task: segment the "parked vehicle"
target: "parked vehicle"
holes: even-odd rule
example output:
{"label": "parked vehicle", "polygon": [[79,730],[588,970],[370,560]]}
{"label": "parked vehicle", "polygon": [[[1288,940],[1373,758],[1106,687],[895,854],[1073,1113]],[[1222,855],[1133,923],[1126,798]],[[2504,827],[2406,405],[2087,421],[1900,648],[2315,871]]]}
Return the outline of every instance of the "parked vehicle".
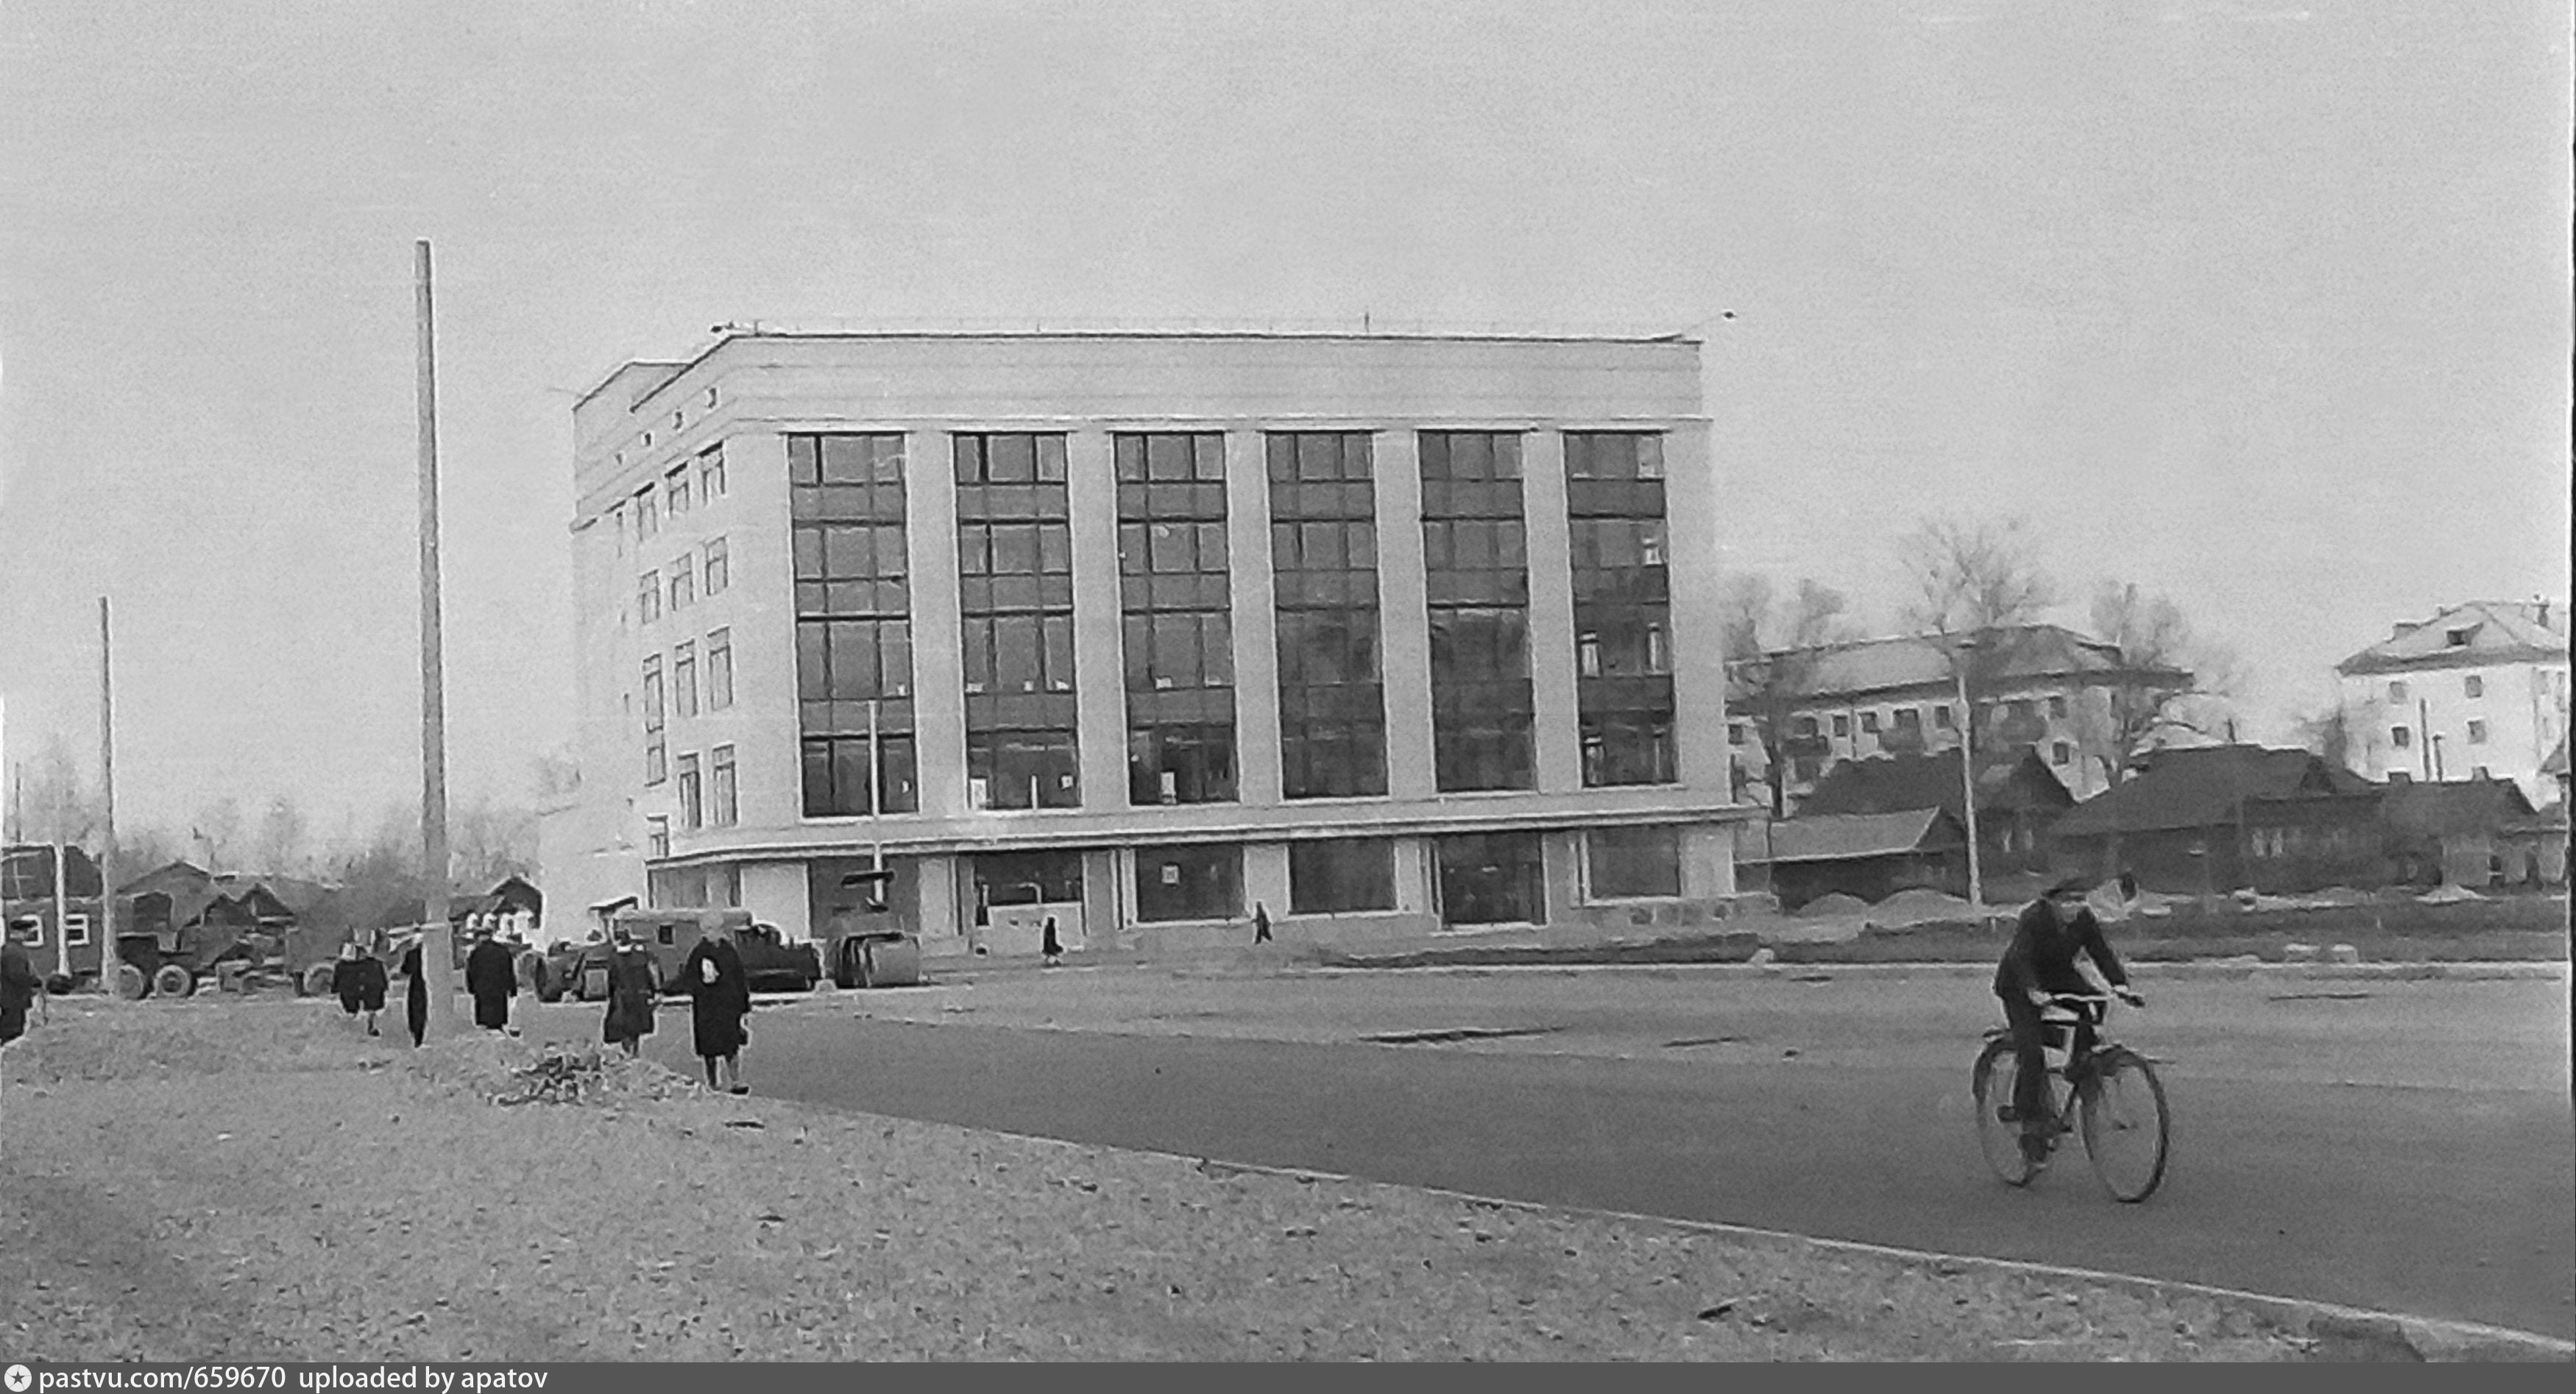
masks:
{"label": "parked vehicle", "polygon": [[[617,912],[611,919],[612,930],[622,929],[647,948],[654,961],[657,986],[665,993],[683,989],[682,972],[689,952],[717,925],[729,927],[752,989],[756,991],[809,991],[823,978],[821,963],[810,943],[788,943],[774,926],[754,922],[748,912],[738,909],[630,909]],[[591,1000],[591,959],[582,959],[582,1000]],[[606,945],[584,946],[599,949],[598,964],[605,968]],[[604,998],[606,983],[602,974],[597,991]]]}
{"label": "parked vehicle", "polygon": [[837,906],[824,935],[833,982],[840,987],[851,988],[917,985],[921,980],[919,945],[890,907],[888,895],[892,872],[871,870],[843,877],[843,889],[860,893],[856,902]]}

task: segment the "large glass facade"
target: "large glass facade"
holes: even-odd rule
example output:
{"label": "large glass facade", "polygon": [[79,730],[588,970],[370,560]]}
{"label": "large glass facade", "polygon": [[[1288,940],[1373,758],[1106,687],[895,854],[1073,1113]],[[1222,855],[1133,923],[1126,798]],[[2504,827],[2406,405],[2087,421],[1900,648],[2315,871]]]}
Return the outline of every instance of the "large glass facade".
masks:
{"label": "large glass facade", "polygon": [[1271,522],[1283,795],[1289,799],[1386,794],[1386,728],[1380,660],[1376,533],[1371,438],[1363,432],[1272,433],[1265,439]]}
{"label": "large glass facade", "polygon": [[1397,905],[1394,868],[1394,841],[1386,838],[1344,838],[1291,842],[1288,848],[1291,911],[1300,915],[1394,910]]}
{"label": "large glass facade", "polygon": [[1138,806],[1231,801],[1237,797],[1234,683],[1223,435],[1217,433],[1118,434],[1114,442],[1119,524],[1125,695],[1129,738],[1130,802]]}
{"label": "large glass facade", "polygon": [[1571,538],[1571,567],[1578,668],[1578,713],[1583,783],[1588,787],[1666,783],[1676,781],[1669,561],[1661,436],[1649,432],[1578,432],[1564,436]]}
{"label": "large glass facade", "polygon": [[1533,789],[1534,696],[1528,648],[1528,573],[1518,434],[1426,431],[1419,437],[1434,729],[1435,778],[1440,792]]}
{"label": "large glass facade", "polygon": [[1540,837],[1537,833],[1498,832],[1447,836],[1433,840],[1442,921],[1448,924],[1545,923],[1545,879]]}
{"label": "large glass facade", "polygon": [[1071,553],[1064,436],[1060,434],[959,434],[952,438],[959,541],[960,602],[969,803],[977,808],[1016,809],[1080,806]]}
{"label": "large glass facade", "polygon": [[[810,817],[864,815],[878,809],[904,813],[917,808],[912,664],[904,482],[904,437],[898,433],[791,435],[787,440],[791,492],[804,813]],[[732,700],[729,635],[723,682],[724,701]]]}
{"label": "large glass facade", "polygon": [[1243,914],[1241,879],[1242,847],[1235,845],[1189,845],[1168,847],[1140,847],[1134,852],[1136,912],[1140,922],[1157,922],[1234,919]]}

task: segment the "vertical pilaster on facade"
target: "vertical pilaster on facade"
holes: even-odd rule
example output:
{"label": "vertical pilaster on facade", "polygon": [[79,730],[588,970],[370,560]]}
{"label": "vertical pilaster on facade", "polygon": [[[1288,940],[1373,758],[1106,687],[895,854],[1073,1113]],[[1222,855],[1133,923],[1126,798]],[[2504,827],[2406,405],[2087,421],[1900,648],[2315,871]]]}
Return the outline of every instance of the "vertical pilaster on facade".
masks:
{"label": "vertical pilaster on facade", "polygon": [[955,817],[966,811],[963,669],[954,474],[949,437],[942,431],[916,430],[908,433],[905,451],[906,562],[910,570],[911,623],[917,792],[922,815]]}
{"label": "vertical pilaster on facade", "polygon": [[1580,864],[1583,852],[1582,833],[1572,830],[1549,830],[1540,837],[1545,886],[1542,923],[1565,924],[1578,920],[1577,910],[1581,903],[1583,872]]}
{"label": "vertical pilaster on facade", "polygon": [[1123,948],[1127,878],[1132,874],[1132,853],[1103,848],[1082,853],[1082,896],[1085,948],[1099,953]]}
{"label": "vertical pilaster on facade", "polygon": [[1415,433],[1407,430],[1376,433],[1372,445],[1377,523],[1382,663],[1387,721],[1388,791],[1396,799],[1428,799],[1437,793],[1419,450]]}
{"label": "vertical pilaster on facade", "polygon": [[1082,806],[1097,809],[1127,808],[1128,774],[1116,479],[1113,436],[1106,431],[1084,430],[1068,435],[1066,462],[1075,629],[1077,731]]}
{"label": "vertical pilaster on facade", "polygon": [[1265,907],[1274,923],[1288,916],[1292,905],[1288,848],[1284,843],[1257,843],[1245,846],[1242,873],[1245,914],[1250,914],[1255,907]]}
{"label": "vertical pilaster on facade", "polygon": [[802,861],[749,861],[740,864],[741,905],[757,921],[776,925],[784,939],[790,942],[810,941],[814,936],[807,864]]}
{"label": "vertical pilaster on facade", "polygon": [[1236,762],[1240,802],[1250,806],[1277,805],[1283,798],[1274,579],[1269,520],[1269,489],[1265,439],[1258,431],[1230,431],[1225,438],[1230,584],[1236,712]]}
{"label": "vertical pilaster on facade", "polygon": [[1410,837],[1395,839],[1393,848],[1396,908],[1399,912],[1429,915],[1435,910],[1436,898],[1434,891],[1431,842],[1426,838]]}
{"label": "vertical pilaster on facade", "polygon": [[1708,824],[1685,827],[1681,842],[1681,892],[1685,899],[1697,901],[1728,900],[1736,894],[1736,840],[1745,824]]}
{"label": "vertical pilaster on facade", "polygon": [[934,945],[962,934],[964,922],[960,909],[961,858],[947,855],[927,855],[917,859],[913,868],[915,892],[913,933]]}
{"label": "vertical pilaster on facade", "polygon": [[[726,536],[733,582],[722,596],[702,598],[702,605],[666,616],[641,652],[665,651],[683,639],[704,645],[709,627],[720,623],[733,630],[734,702],[728,711],[702,710],[685,731],[673,728],[673,754],[725,741],[736,745],[738,809],[741,822],[754,826],[790,825],[802,816],[800,744],[758,739],[754,732],[800,729],[793,553],[788,530],[769,521],[787,517],[789,486],[785,436],[770,432],[743,432],[724,437],[728,496],[702,509],[725,509],[726,522],[713,530]],[[683,515],[696,524],[700,514]]]}
{"label": "vertical pilaster on facade", "polygon": [[[1679,783],[1689,788],[1719,792],[1730,790],[1725,704],[1724,636],[1721,627],[1723,570],[1712,564],[1677,564],[1672,567],[1673,681]],[[1670,553],[1676,560],[1720,556],[1721,492],[1714,474],[1708,425],[1703,422],[1676,422],[1665,439],[1667,514]]]}
{"label": "vertical pilaster on facade", "polygon": [[1535,777],[1540,792],[1576,792],[1582,788],[1579,705],[1571,566],[1571,536],[1562,433],[1543,429],[1525,438],[1522,474],[1529,588],[1528,651],[1533,680]]}

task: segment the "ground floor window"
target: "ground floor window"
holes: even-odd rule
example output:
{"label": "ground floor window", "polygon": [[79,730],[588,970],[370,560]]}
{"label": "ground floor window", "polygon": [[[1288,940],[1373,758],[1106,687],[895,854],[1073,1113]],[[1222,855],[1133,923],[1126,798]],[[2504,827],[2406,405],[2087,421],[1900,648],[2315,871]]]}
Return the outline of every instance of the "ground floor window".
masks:
{"label": "ground floor window", "polygon": [[980,854],[972,858],[978,923],[987,923],[986,912],[994,905],[1063,904],[1080,902],[1083,894],[1082,855],[1077,851],[1050,851]]}
{"label": "ground floor window", "polygon": [[66,914],[64,921],[64,939],[66,944],[75,947],[87,946],[91,941],[90,920],[87,914]]}
{"label": "ground floor window", "polygon": [[1137,919],[1144,922],[1233,919],[1242,915],[1241,850],[1238,846],[1141,847],[1135,851]]}
{"label": "ground floor window", "polygon": [[1392,910],[1396,908],[1393,840],[1360,838],[1302,841],[1289,844],[1291,911],[1300,915]]}
{"label": "ground floor window", "polygon": [[1586,834],[1589,895],[1595,899],[1674,897],[1680,894],[1680,829],[1669,825],[1594,829]]}
{"label": "ground floor window", "polygon": [[1536,833],[1489,833],[1448,836],[1434,841],[1443,922],[1449,924],[1543,923],[1545,918],[1544,868],[1540,840]]}

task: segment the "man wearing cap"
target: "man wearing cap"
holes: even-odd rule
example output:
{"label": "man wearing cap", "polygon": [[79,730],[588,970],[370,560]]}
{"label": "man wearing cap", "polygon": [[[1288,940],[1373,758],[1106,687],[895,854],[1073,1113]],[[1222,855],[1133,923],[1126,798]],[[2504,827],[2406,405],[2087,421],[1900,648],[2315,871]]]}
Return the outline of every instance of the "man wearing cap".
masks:
{"label": "man wearing cap", "polygon": [[[2055,994],[2091,994],[2094,990],[2077,969],[2078,956],[2088,956],[2117,994],[2133,1005],[2143,1005],[2143,998],[2128,987],[2127,975],[2085,900],[2089,887],[2080,877],[2059,882],[2021,912],[2013,939],[2001,959],[1994,983],[2012,1031],[2016,1052],[2015,1083],[2010,1118],[2024,1123],[2023,1152],[2035,1165],[2046,1160],[2053,1120],[2047,1117],[2041,1011]],[[2077,1024],[2075,1046],[2079,1051],[2091,1046],[2092,1024],[2087,1021]],[[2124,874],[2120,882],[2124,895],[2131,895],[2134,881]]]}

